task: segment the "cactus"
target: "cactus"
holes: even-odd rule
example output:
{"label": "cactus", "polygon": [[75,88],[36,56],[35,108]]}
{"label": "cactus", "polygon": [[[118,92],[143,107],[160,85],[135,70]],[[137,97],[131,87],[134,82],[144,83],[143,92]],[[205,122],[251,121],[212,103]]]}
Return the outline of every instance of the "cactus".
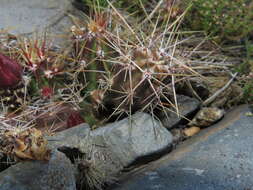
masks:
{"label": "cactus", "polygon": [[80,69],[76,69],[82,72],[85,79],[79,81],[86,86],[83,93],[89,96],[88,102],[93,106],[93,114],[99,119],[108,121],[112,118],[116,118],[122,115],[128,115],[138,110],[147,111],[157,109],[177,108],[177,104],[175,86],[177,82],[187,77],[199,74],[185,63],[191,60],[186,56],[182,57],[177,49],[177,45],[180,41],[179,37],[176,32],[184,15],[180,16],[175,23],[165,22],[158,19],[156,25],[147,23],[143,24],[118,11],[109,1],[112,11],[97,11],[93,19],[91,19],[86,23],[79,22],[71,28],[74,51],[77,58],[77,62],[84,62],[86,66],[80,65]]}

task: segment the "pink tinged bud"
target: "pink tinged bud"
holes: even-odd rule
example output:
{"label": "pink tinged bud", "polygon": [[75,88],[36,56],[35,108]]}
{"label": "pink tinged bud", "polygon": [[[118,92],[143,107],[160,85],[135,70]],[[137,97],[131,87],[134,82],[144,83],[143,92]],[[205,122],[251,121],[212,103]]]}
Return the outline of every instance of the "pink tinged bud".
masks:
{"label": "pink tinged bud", "polygon": [[22,79],[22,67],[14,60],[0,53],[0,88],[9,88],[13,87],[19,83]]}
{"label": "pink tinged bud", "polygon": [[73,127],[82,123],[85,123],[85,120],[83,119],[78,111],[73,111],[69,116],[67,120],[67,127],[69,128]]}
{"label": "pink tinged bud", "polygon": [[48,98],[52,97],[53,93],[53,89],[49,87],[45,86],[41,88],[43,89],[42,90],[41,93],[44,98]]}

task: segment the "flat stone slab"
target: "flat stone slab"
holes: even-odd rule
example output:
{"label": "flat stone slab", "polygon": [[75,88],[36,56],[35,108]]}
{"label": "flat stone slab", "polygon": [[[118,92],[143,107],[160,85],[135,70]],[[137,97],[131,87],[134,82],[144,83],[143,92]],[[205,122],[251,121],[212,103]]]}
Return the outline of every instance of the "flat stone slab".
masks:
{"label": "flat stone slab", "polygon": [[51,157],[49,161],[24,161],[12,166],[4,171],[0,173],[0,189],[3,190],[76,190],[75,177],[74,173],[74,169],[70,161],[63,153],[57,151],[53,151]]}
{"label": "flat stone slab", "polygon": [[59,149],[63,151],[67,148],[72,149],[76,149],[85,155],[89,155],[90,159],[100,167],[102,171],[108,175],[111,174],[113,175],[120,172],[123,168],[144,157],[162,153],[171,147],[173,138],[170,132],[151,116],[149,114],[140,112],[133,114],[131,120],[127,118],[98,128],[94,130],[90,130],[90,128],[87,124],[83,124],[58,133],[54,136],[48,137],[50,149]]}
{"label": "flat stone slab", "polygon": [[9,30],[10,32],[15,34],[30,33],[41,28],[47,27],[63,17],[68,9],[70,8],[72,1],[68,0],[11,0],[1,0],[0,13],[0,28]]}
{"label": "flat stone slab", "polygon": [[73,24],[72,20],[68,15],[68,13],[73,13],[78,11],[71,5],[74,0],[1,0],[0,11],[0,30],[4,31],[17,36],[21,35],[32,35],[39,34],[39,36],[44,36],[42,35],[46,30],[47,36],[54,45],[63,45],[67,44],[68,34],[70,28]]}
{"label": "flat stone slab", "polygon": [[194,137],[186,141],[173,152],[141,169],[140,168],[125,176],[119,186],[114,188],[118,190],[149,190],[153,189],[166,190],[250,190],[253,186],[253,140],[252,136],[253,132],[253,117],[246,116],[246,113],[250,111],[249,107],[244,105],[237,108],[228,113],[222,121],[211,127],[202,131]]}

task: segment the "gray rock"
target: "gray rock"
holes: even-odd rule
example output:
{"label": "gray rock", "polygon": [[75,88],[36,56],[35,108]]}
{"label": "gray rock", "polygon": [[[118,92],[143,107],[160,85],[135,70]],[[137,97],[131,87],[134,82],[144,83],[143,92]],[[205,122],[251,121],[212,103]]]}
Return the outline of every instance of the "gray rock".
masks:
{"label": "gray rock", "polygon": [[21,0],[23,1],[17,0],[1,0],[0,13],[0,30],[3,29],[7,30],[10,33],[16,35],[34,33],[32,32],[44,31],[46,28],[50,30],[51,34],[56,38],[60,33],[61,37],[67,30],[68,32],[71,25],[72,25],[71,20],[66,14],[67,12],[75,10],[72,5],[73,0]]}
{"label": "gray rock", "polygon": [[178,108],[180,116],[177,115],[176,110],[170,110],[172,111],[166,110],[165,112],[163,111],[161,112],[159,116],[158,116],[162,123],[166,128],[170,129],[174,127],[182,120],[182,116],[185,117],[189,116],[192,113],[197,110],[200,105],[200,103],[197,99],[182,95],[177,95]]}
{"label": "gray rock", "polygon": [[76,126],[63,131],[57,133],[53,136],[51,136],[47,137],[49,143],[48,145],[49,149],[56,149],[60,147],[64,147],[75,148],[80,149],[78,150],[83,151],[84,147],[86,147],[87,139],[89,139],[91,131],[89,125],[87,124],[83,124]]}
{"label": "gray rock", "polygon": [[87,125],[82,125],[63,131],[48,139],[50,143],[51,148],[67,147],[72,148],[78,148],[83,153],[89,154],[89,157],[103,169],[108,173],[115,174],[139,158],[163,151],[171,145],[172,141],[172,135],[157,121],[153,119],[150,115],[143,113],[137,113],[132,116],[132,122],[127,118],[117,122],[115,122],[91,131]]}
{"label": "gray rock", "polygon": [[0,173],[0,189],[3,190],[62,190],[75,190],[76,188],[75,182],[74,171],[71,163],[68,159],[64,154],[57,151],[52,152],[50,161],[24,161],[12,166],[4,171]]}
{"label": "gray rock", "polygon": [[207,127],[213,124],[219,120],[224,116],[225,112],[223,109],[221,109],[213,107],[203,107],[196,115],[191,122],[188,123],[189,126],[205,127]]}
{"label": "gray rock", "polygon": [[0,152],[0,172],[4,170],[8,167],[7,159],[5,155],[4,154]]}
{"label": "gray rock", "polygon": [[170,131],[173,136],[173,144],[176,145],[186,139],[186,137],[183,131],[183,129],[180,129],[176,128],[174,129],[173,129]]}
{"label": "gray rock", "polygon": [[4,154],[0,152],[0,161],[3,157],[4,159]]}
{"label": "gray rock", "polygon": [[224,119],[215,125],[203,130],[198,134],[177,147],[177,149],[160,159],[150,164],[145,168],[136,169],[134,172],[127,175],[122,179],[122,184],[118,187],[109,189],[126,190],[152,190],[156,189],[163,190],[243,190],[252,189],[253,185],[253,143],[251,134],[253,133],[253,117],[246,116],[250,109],[246,106],[240,106],[225,115]]}

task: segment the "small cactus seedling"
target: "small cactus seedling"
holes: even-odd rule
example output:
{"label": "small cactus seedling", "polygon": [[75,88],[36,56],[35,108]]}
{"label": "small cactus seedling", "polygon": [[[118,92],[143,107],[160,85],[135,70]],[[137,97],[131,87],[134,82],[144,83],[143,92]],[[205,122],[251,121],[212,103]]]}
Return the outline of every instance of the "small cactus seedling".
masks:
{"label": "small cactus seedling", "polygon": [[19,44],[21,49],[20,53],[24,61],[24,67],[28,69],[28,71],[29,71],[33,72],[37,80],[38,78],[44,77],[47,79],[52,79],[56,74],[60,73],[63,68],[64,64],[64,62],[59,61],[57,56],[54,52],[46,42],[46,37],[39,39],[39,37],[38,37],[34,39],[29,39],[25,38],[21,40]]}

